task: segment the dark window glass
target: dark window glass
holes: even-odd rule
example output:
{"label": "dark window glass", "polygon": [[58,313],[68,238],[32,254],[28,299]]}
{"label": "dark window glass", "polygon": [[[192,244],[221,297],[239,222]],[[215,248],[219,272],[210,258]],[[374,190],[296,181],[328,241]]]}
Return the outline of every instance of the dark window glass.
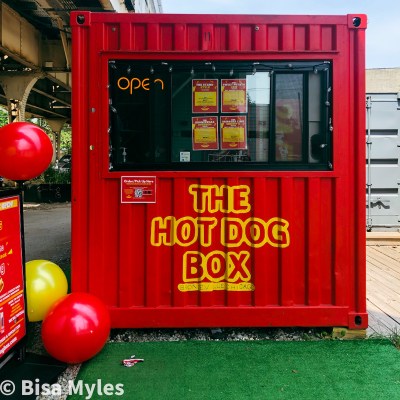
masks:
{"label": "dark window glass", "polygon": [[303,115],[303,97],[304,93],[303,84],[303,74],[277,74],[276,78],[275,97],[275,160],[285,162],[297,162],[302,161],[302,151],[303,129],[302,117]]}
{"label": "dark window glass", "polygon": [[220,62],[177,62],[114,60],[109,62],[109,107],[110,170],[141,170],[262,169],[327,169],[331,167],[329,128],[331,108],[329,100],[330,90],[330,64],[326,62],[300,63]]}

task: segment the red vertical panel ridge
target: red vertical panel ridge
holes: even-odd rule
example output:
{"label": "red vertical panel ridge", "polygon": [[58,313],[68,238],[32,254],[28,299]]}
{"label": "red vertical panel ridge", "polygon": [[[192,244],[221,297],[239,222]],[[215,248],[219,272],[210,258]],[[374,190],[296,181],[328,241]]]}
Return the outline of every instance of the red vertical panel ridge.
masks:
{"label": "red vertical panel ridge", "polygon": [[336,32],[335,27],[327,25],[321,27],[321,32],[322,50],[327,51],[331,51],[336,50]]}
{"label": "red vertical panel ridge", "polygon": [[[271,257],[267,257],[268,251],[271,252],[271,249],[267,248],[257,252],[258,257],[254,259],[253,266],[254,264],[254,283],[255,287],[254,300],[254,306],[262,307],[267,305],[269,296],[273,290],[272,288],[277,286],[277,281],[274,282],[271,278],[271,273],[269,273],[273,268],[274,263]],[[265,215],[266,211],[269,208],[265,201],[257,201],[257,199],[267,199],[267,187],[265,178],[254,178],[253,188],[255,201],[253,208],[253,213],[252,217],[257,217],[266,220],[267,216]],[[266,285],[271,287],[272,290],[265,290]],[[276,251],[271,253],[276,254]],[[275,304],[277,304],[276,300]]]}
{"label": "red vertical panel ridge", "polygon": [[88,239],[89,219],[87,210],[89,201],[87,180],[88,168],[87,150],[88,148],[88,136],[86,133],[89,129],[87,115],[87,111],[89,108],[89,92],[87,83],[89,79],[89,45],[90,41],[89,36],[90,31],[88,27],[84,27],[72,25],[74,40],[72,63],[76,76],[73,80],[72,100],[75,105],[80,105],[72,108],[73,117],[72,120],[74,134],[72,138],[73,142],[73,147],[74,167],[72,171],[73,180],[71,204],[72,202],[72,232],[71,243],[73,250],[71,256],[71,262],[72,266],[71,275],[71,281],[72,291],[88,291],[88,250],[89,246]]}
{"label": "red vertical panel ridge", "polygon": [[145,24],[133,24],[133,30],[132,28],[131,33],[133,36],[132,40],[133,46],[133,50],[138,51],[146,50],[147,48],[147,25]]}
{"label": "red vertical panel ridge", "polygon": [[335,51],[337,50],[338,45],[337,41],[338,42],[337,26],[333,26],[332,29],[332,50]]}
{"label": "red vertical panel ridge", "polygon": [[[294,305],[294,298],[293,289],[294,281],[293,270],[296,266],[293,256],[293,249],[292,242],[288,248],[279,248],[280,266],[280,278],[281,276],[280,285],[280,304],[283,306],[289,307]],[[294,193],[294,183],[293,178],[283,177],[280,181],[280,191],[279,195],[280,205],[280,209],[279,216],[289,222],[289,230],[290,228],[290,224],[294,222],[295,218],[293,211]]]}
{"label": "red vertical panel ridge", "polygon": [[164,51],[169,51],[174,50],[174,35],[175,31],[174,30],[174,26],[171,24],[161,24],[160,26],[161,46],[161,50]]}
{"label": "red vertical panel ridge", "polygon": [[[102,245],[104,257],[101,258],[101,266],[97,266],[97,271],[103,278],[103,287],[105,287],[103,298],[106,304],[114,306],[118,305],[120,287],[118,262],[119,260],[119,218],[109,218],[109,214],[118,215],[119,203],[119,182],[116,180],[108,180],[102,189],[101,194],[105,205],[98,213],[103,222],[102,231]],[[110,240],[110,237],[115,238],[114,240]],[[104,270],[104,274],[99,272]]]}
{"label": "red vertical panel ridge", "polygon": [[[365,159],[365,105],[364,101],[365,85],[365,29],[354,29],[353,32],[355,42],[354,51],[355,66],[354,71],[354,76],[355,104],[359,105],[355,108],[355,127],[354,158],[357,166],[354,178],[355,182],[354,188],[355,209],[356,222],[355,233],[355,278],[358,286],[356,291],[355,308],[355,313],[366,313],[366,258],[365,237],[366,215],[364,203],[361,199],[365,196],[364,184],[366,180]],[[363,321],[364,325],[368,322]]]}
{"label": "red vertical panel ridge", "polygon": [[276,51],[280,50],[281,46],[281,26],[279,25],[269,25],[267,31],[267,50],[272,51]]}
{"label": "red vertical panel ridge", "polygon": [[253,40],[254,38],[254,34],[253,36],[254,29],[252,25],[245,25],[241,24],[240,27],[240,50],[243,51],[248,51],[253,50],[254,46]]}
{"label": "red vertical panel ridge", "polygon": [[310,25],[309,26],[309,42],[308,49],[311,51],[320,51],[321,49],[321,25],[312,24]]}
{"label": "red vertical panel ridge", "polygon": [[120,48],[120,25],[116,23],[112,23],[114,24],[106,24],[105,27],[105,34],[106,38],[105,43],[106,50],[119,50]]}
{"label": "red vertical panel ridge", "polygon": [[333,208],[334,218],[334,256],[334,269],[333,273],[334,295],[333,304],[336,306],[349,306],[350,291],[351,289],[349,272],[351,268],[348,261],[349,256],[349,247],[351,239],[348,234],[347,217],[346,219],[347,210],[341,205],[348,203],[346,192],[347,190],[342,179],[336,179],[334,186]]}
{"label": "red vertical panel ridge", "polygon": [[241,49],[240,46],[240,35],[241,29],[240,31],[241,26],[238,24],[229,24],[228,27],[228,50],[233,51],[237,51]]}
{"label": "red vertical panel ridge", "polygon": [[[152,219],[155,217],[164,215],[162,207],[163,206],[159,201],[154,204],[144,204],[136,205],[142,209],[144,218],[141,226],[141,230],[137,229],[138,234],[142,235],[144,239],[145,261],[144,265],[145,277],[145,307],[158,307],[162,305],[161,296],[162,277],[159,270],[165,266],[162,252],[157,249],[151,252],[148,242],[150,236]],[[157,183],[158,187],[158,192],[162,191],[159,180]],[[171,266],[167,263],[167,270]]]}
{"label": "red vertical panel ridge", "polygon": [[[217,296],[215,292],[216,291],[209,292],[199,291],[198,294],[198,306],[203,307],[201,308],[207,307],[205,308],[212,307],[216,305],[217,305]],[[202,177],[198,180],[199,185],[205,185],[210,186],[214,184],[218,184],[212,178],[208,177]],[[205,211],[205,213],[204,213],[200,215],[207,216],[207,217],[213,215]]]}
{"label": "red vertical panel ridge", "polygon": [[[104,281],[107,272],[102,262],[103,246],[101,233],[104,229],[101,216],[105,206],[103,193],[105,185],[100,176],[102,154],[101,147],[101,139],[97,132],[102,131],[101,98],[102,91],[100,90],[99,79],[94,79],[94,70],[98,73],[100,69],[98,64],[99,54],[105,46],[109,29],[113,24],[107,25],[101,23],[96,25],[92,32],[90,44],[88,49],[89,59],[89,63],[88,67],[90,74],[86,83],[90,95],[88,100],[89,104],[86,117],[88,121],[88,131],[83,133],[88,136],[88,147],[85,148],[85,157],[88,161],[87,178],[89,183],[86,202],[88,207],[88,241],[89,245],[88,252],[89,256],[88,261],[88,287],[90,292],[102,298],[108,298],[105,293],[108,289],[104,287]],[[96,199],[95,203],[92,199]]]}
{"label": "red vertical panel ridge", "polygon": [[[235,307],[235,308],[241,305],[245,304],[242,299],[245,295],[244,292],[237,292],[225,291],[225,294],[224,305],[228,307]],[[239,186],[239,180],[237,176],[236,177],[232,177],[227,179],[225,184],[229,187]],[[248,267],[250,271],[250,273],[252,273],[253,267],[253,263],[251,260],[248,265]]]}
{"label": "red vertical panel ridge", "polygon": [[309,42],[308,38],[309,36],[308,31],[309,33],[308,27],[303,25],[296,25],[294,29],[294,38],[295,40],[294,45],[294,49],[297,51],[303,51],[308,50],[309,46]]}
{"label": "red vertical panel ridge", "polygon": [[254,50],[257,51],[263,51],[267,50],[267,28],[265,24],[258,24],[253,27],[254,31]]}
{"label": "red vertical panel ridge", "polygon": [[122,293],[121,294],[121,307],[142,307],[146,305],[146,281],[147,241],[145,236],[143,230],[138,230],[137,226],[146,227],[145,212],[145,205],[121,204],[120,207],[121,211],[120,216],[120,259],[121,265],[120,284]]}
{"label": "red vertical panel ridge", "polygon": [[207,23],[208,24],[202,24],[201,35],[201,50],[206,51],[214,50],[215,41],[214,26],[215,25],[211,24]]}
{"label": "red vertical panel ridge", "polygon": [[160,50],[160,25],[155,23],[149,23],[148,26],[148,33],[147,31],[148,37],[148,45],[147,50],[153,50],[155,51]]}
{"label": "red vertical panel ridge", "polygon": [[201,49],[201,38],[200,31],[201,33],[200,25],[196,24],[188,24],[187,27],[187,48],[184,50],[191,51],[197,51]]}
{"label": "red vertical panel ridge", "polygon": [[314,306],[320,305],[321,301],[320,296],[320,271],[326,267],[322,265],[321,252],[324,239],[320,228],[323,215],[321,212],[321,205],[323,202],[322,196],[329,196],[329,192],[321,193],[320,178],[311,178],[308,180],[307,195],[307,228],[307,266],[306,273],[307,285],[306,296],[307,294],[306,303],[307,305]]}
{"label": "red vertical panel ridge", "polygon": [[[155,281],[156,290],[158,291],[158,306],[169,307],[173,306],[174,296],[174,269],[180,266],[173,263],[173,254],[176,250],[176,246],[166,246],[154,247],[150,246],[149,241],[151,234],[152,219],[155,215],[149,210],[154,207],[150,203],[148,207],[149,212],[147,218],[146,244],[147,253],[153,252],[157,252],[157,261],[153,275],[153,281]],[[174,199],[178,197],[176,193],[175,185],[175,180],[168,178],[158,178],[157,183],[158,189],[158,193],[166,193],[162,197],[163,200],[161,205],[157,207],[157,216],[165,217],[171,215],[175,216],[177,219],[179,217],[174,208],[175,206]],[[172,230],[175,231],[174,227]]]}
{"label": "red vertical panel ridge", "polygon": [[183,51],[187,49],[186,24],[178,23],[174,25],[174,50],[179,51]]}
{"label": "red vertical panel ridge", "polygon": [[279,50],[288,51],[292,51],[295,49],[294,46],[294,39],[295,41],[294,32],[294,26],[290,24],[284,24],[282,27],[282,46]]}
{"label": "red vertical panel ridge", "polygon": [[334,281],[333,277],[335,260],[334,255],[334,248],[335,244],[334,237],[335,223],[334,202],[334,195],[335,179],[328,178],[320,179],[319,186],[321,203],[320,204],[321,211],[320,232],[321,235],[319,241],[321,249],[319,274],[321,293],[321,304],[334,304],[333,300],[334,286]]}
{"label": "red vertical panel ridge", "polygon": [[231,48],[229,46],[230,42],[228,39],[228,33],[229,31],[228,26],[230,25],[225,24],[223,25],[215,25],[214,28],[214,43],[213,50],[218,51],[225,51]]}
{"label": "red vertical panel ridge", "polygon": [[290,230],[292,234],[292,239],[288,248],[283,249],[287,255],[289,261],[293,264],[290,273],[292,284],[292,296],[294,305],[304,305],[306,296],[306,280],[307,242],[309,239],[307,230],[306,230],[308,210],[307,191],[307,178],[301,177],[297,177],[293,179],[291,207],[288,219]]}
{"label": "red vertical panel ridge", "polygon": [[[179,290],[179,285],[183,283],[183,270],[184,254],[187,249],[181,246],[172,246],[171,251],[172,255],[171,266],[171,306],[176,307],[183,307],[190,304],[190,298],[194,296],[192,292],[183,292]],[[190,209],[191,207],[190,202],[190,198],[183,194],[187,193],[189,185],[186,178],[175,178],[171,183],[171,188],[173,195],[172,214],[178,219],[186,216],[191,215]]]}
{"label": "red vertical panel ridge", "polygon": [[124,22],[120,24],[120,49],[128,51],[132,48],[132,42],[131,44],[132,35],[131,30],[132,26],[129,22]]}

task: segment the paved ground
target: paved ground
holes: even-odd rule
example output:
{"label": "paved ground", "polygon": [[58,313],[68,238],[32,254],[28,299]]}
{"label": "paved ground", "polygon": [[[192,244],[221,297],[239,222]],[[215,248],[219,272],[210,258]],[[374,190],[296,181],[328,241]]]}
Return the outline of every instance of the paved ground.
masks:
{"label": "paved ground", "polygon": [[60,203],[62,204],[35,205],[25,204],[24,209],[25,245],[26,261],[37,259],[42,259],[51,261],[61,266],[69,263],[70,257],[71,235],[71,207],[70,203]]}

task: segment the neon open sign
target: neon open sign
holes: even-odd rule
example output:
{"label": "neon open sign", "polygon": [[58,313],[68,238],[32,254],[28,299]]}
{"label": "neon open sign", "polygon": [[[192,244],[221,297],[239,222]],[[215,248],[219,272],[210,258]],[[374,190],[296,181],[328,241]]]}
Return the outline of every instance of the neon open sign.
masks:
{"label": "neon open sign", "polygon": [[150,85],[152,81],[155,85],[157,82],[161,87],[162,90],[164,90],[164,81],[158,78],[151,81],[150,78],[147,78],[141,79],[137,77],[130,78],[124,77],[122,77],[118,79],[117,84],[118,88],[125,91],[125,90],[129,90],[129,93],[132,94],[134,90],[137,90],[142,89],[148,91],[150,90]]}

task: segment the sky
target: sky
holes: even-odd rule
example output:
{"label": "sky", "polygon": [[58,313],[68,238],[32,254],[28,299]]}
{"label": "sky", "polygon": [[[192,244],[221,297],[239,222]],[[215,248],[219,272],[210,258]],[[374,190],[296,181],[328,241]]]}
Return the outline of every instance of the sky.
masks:
{"label": "sky", "polygon": [[162,0],[162,4],[164,13],[213,14],[276,14],[285,15],[289,14],[308,15],[325,15],[368,14],[368,27],[366,33],[366,68],[383,68],[400,67],[400,0]]}

